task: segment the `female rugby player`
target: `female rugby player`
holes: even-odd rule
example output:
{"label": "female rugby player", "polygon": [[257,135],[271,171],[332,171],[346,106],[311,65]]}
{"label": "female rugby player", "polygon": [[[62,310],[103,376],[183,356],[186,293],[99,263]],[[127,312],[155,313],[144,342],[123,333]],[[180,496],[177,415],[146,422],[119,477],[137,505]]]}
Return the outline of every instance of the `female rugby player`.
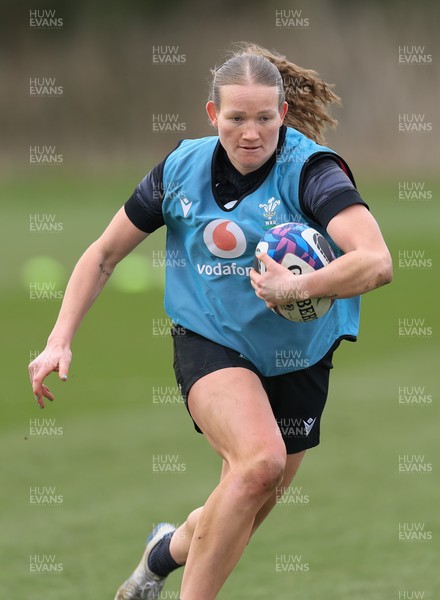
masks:
{"label": "female rugby player", "polygon": [[[219,136],[183,141],[144,178],[98,240],[91,245],[78,262],[69,281],[60,313],[45,349],[29,366],[34,394],[40,406],[54,397],[42,381],[53,370],[66,380],[71,359],[70,346],[77,327],[121,259],[158,228],[167,226],[167,251],[177,253],[185,267],[168,267],[164,307],[172,320],[176,377],[195,427],[223,459],[222,478],[203,506],[195,509],[177,530],[167,522],[159,525],[151,532],[140,564],[116,592],[116,600],[158,598],[168,573],[185,564],[180,594],[181,600],[213,600],[240,558],[252,534],[276,504],[278,490],[287,488],[299,467],[306,450],[319,444],[320,420],[327,396],[332,354],[342,339],[356,340],[359,318],[359,296],[392,280],[391,258],[374,217],[357,191],[349,167],[341,157],[322,143],[325,126],[334,124],[327,107],[339,99],[314,71],[306,70],[258,46],[246,44],[213,73],[211,95],[205,109]],[[317,272],[295,276],[265,255],[260,256],[268,270],[262,275],[252,269],[255,248],[265,229],[286,221],[302,221],[319,230],[337,248],[338,258]],[[330,297],[336,300],[326,315],[311,323],[291,323],[266,308],[304,297]],[[295,349],[295,364],[278,358]]]}

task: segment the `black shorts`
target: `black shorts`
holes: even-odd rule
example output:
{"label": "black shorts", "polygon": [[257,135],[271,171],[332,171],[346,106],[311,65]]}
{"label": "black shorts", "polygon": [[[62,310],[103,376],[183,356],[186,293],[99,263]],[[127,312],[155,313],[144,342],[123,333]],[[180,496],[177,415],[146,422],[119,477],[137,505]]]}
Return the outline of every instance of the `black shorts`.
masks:
{"label": "black shorts", "polygon": [[[253,364],[236,351],[216,343],[176,324],[172,329],[174,345],[174,368],[177,382],[189,413],[187,398],[191,387],[197,380],[210,373],[224,368],[241,367],[251,370],[259,377],[266,392],[289,455],[318,445],[320,440],[320,420],[328,394],[329,374],[332,367],[332,355],[339,342],[335,343],[328,353],[317,363],[305,369],[275,376],[266,377],[261,375]],[[193,421],[197,432],[202,433],[197,424]]]}

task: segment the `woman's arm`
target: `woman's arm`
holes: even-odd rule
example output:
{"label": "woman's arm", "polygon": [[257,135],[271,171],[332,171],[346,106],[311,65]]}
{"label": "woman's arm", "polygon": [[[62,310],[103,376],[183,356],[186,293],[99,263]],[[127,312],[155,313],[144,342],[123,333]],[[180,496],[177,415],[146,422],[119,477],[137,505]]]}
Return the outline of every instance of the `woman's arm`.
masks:
{"label": "woman's arm", "polygon": [[257,295],[272,307],[278,304],[285,304],[289,301],[315,297],[347,298],[365,293],[390,282],[392,278],[392,260],[377,223],[366,207],[357,204],[345,208],[330,221],[327,227],[328,233],[345,254],[321,269],[307,274],[293,276],[290,271],[278,264],[265,254],[260,257],[267,269],[264,274],[258,274],[254,269],[251,273],[251,283]]}
{"label": "woman's arm", "polygon": [[141,231],[133,225],[126,215],[124,208],[121,208],[99,239],[90,246],[81,257],[76,265],[68,283],[60,311],[55,325],[49,336],[45,350],[29,365],[29,373],[34,394],[39,405],[44,408],[43,396],[53,401],[53,395],[43,383],[46,376],[53,371],[58,371],[61,379],[66,381],[71,360],[70,344],[80,323],[99,294],[119,261],[132,251],[148,234]]}

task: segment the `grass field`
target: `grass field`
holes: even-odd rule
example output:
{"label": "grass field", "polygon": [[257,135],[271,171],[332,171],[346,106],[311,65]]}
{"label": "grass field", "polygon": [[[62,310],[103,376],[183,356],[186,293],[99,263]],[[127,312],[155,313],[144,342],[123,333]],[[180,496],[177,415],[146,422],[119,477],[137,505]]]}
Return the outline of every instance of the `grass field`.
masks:
{"label": "grass field", "polygon": [[[3,221],[4,252],[1,303],[4,366],[0,450],[2,457],[0,598],[29,600],[111,600],[120,582],[131,572],[142,552],[144,540],[152,525],[162,520],[181,523],[191,509],[203,503],[218,480],[220,463],[201,435],[196,434],[183,406],[178,402],[171,365],[171,343],[168,335],[156,335],[155,324],[165,322],[160,285],[162,274],[151,265],[153,252],[163,248],[163,233],[153,235],[135,252],[151,264],[145,275],[152,283],[149,291],[133,294],[122,293],[110,283],[81,327],[73,347],[74,358],[68,383],[62,383],[52,376],[49,381],[57,400],[42,412],[35,405],[26,373],[30,355],[43,349],[61,302],[29,300],[29,282],[21,275],[24,263],[33,256],[55,256],[68,274],[82,251],[96,238],[143,174],[138,172],[84,178],[49,168],[3,181],[1,192],[9,207]],[[399,201],[396,180],[371,182],[367,177],[359,186],[379,221],[395,259],[395,283],[364,298],[360,339],[356,345],[344,344],[336,354],[330,396],[323,423],[322,445],[308,453],[286,504],[280,504],[254,538],[219,597],[223,600],[271,599],[282,600],[384,600],[440,597],[440,576],[438,571],[440,490],[438,472],[439,440],[438,313],[435,283],[438,279],[438,237],[440,182],[426,180],[426,187],[433,191],[433,201]],[[55,233],[29,231],[30,214],[53,214],[62,229]],[[430,267],[399,268],[399,251],[421,250],[434,264]],[[175,472],[154,472],[153,455],[174,456],[180,469]],[[161,598],[178,598],[180,571],[172,574]],[[399,320],[418,319],[423,331],[399,336]],[[415,467],[407,473],[398,471],[404,454]],[[59,572],[36,572],[34,564],[51,566]],[[41,504],[46,495],[58,500]],[[416,395],[418,402],[407,404]]]}

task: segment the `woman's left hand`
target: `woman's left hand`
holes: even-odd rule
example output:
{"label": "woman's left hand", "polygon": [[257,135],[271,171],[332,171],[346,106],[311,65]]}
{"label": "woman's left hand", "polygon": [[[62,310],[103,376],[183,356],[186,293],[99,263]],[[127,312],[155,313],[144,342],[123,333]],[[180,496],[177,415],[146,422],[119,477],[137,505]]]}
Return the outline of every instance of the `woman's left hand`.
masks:
{"label": "woman's left hand", "polygon": [[265,272],[261,274],[254,269],[252,269],[250,274],[251,284],[254,289],[257,296],[265,301],[267,306],[271,309],[277,305],[286,304],[294,300],[306,299],[305,294],[302,288],[303,275],[295,275],[285,267],[279,264],[265,253],[261,253],[257,258],[265,265]]}

